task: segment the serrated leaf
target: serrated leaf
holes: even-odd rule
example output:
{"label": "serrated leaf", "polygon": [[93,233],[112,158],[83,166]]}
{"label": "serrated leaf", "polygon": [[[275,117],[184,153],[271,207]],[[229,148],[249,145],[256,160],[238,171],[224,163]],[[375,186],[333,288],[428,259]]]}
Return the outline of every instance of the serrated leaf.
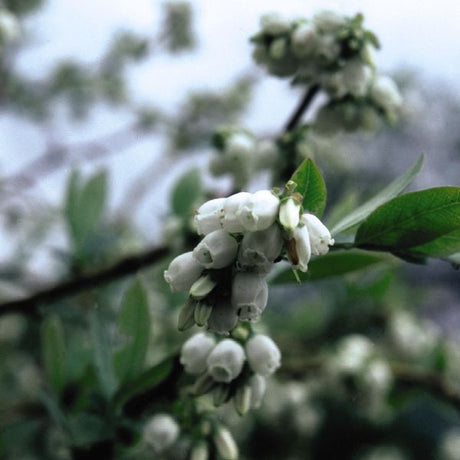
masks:
{"label": "serrated leaf", "polygon": [[107,330],[102,323],[99,312],[97,310],[93,310],[89,316],[90,329],[92,342],[93,358],[93,362],[98,380],[102,391],[106,398],[110,399],[117,387],[117,382],[112,363],[112,353]]}
{"label": "serrated leaf", "polygon": [[428,243],[447,235],[460,229],[460,187],[438,187],[421,191],[409,193],[394,199],[386,203],[373,212],[359,228],[356,235],[355,242],[357,246],[381,250],[394,251],[405,250]]}
{"label": "serrated leaf", "polygon": [[186,217],[190,215],[194,204],[201,194],[201,177],[198,169],[193,169],[188,171],[179,179],[172,192],[171,201],[172,209],[175,214],[182,217]]}
{"label": "serrated leaf", "polygon": [[118,321],[118,327],[121,334],[126,336],[127,342],[115,356],[114,365],[120,382],[128,381],[136,377],[143,369],[150,337],[151,324],[147,294],[141,282],[137,279],[128,289],[123,299]]}
{"label": "serrated leaf", "polygon": [[[297,272],[301,281],[313,281],[338,276],[368,268],[377,264],[388,263],[392,260],[389,257],[378,254],[373,254],[366,251],[354,250],[348,251],[335,251],[323,256],[310,261],[307,273]],[[270,284],[278,284],[297,283],[296,278],[289,267],[271,279]]]}
{"label": "serrated leaf", "polygon": [[321,217],[325,207],[327,194],[324,179],[317,167],[311,159],[305,159],[292,175],[290,180],[297,184],[295,191],[301,194],[303,198],[303,208],[307,211]]}
{"label": "serrated leaf", "polygon": [[167,378],[173,369],[173,359],[168,358],[144,372],[136,378],[120,388],[115,397],[115,401],[118,407],[123,406],[128,400],[137,395],[151,389],[160,384],[163,380]]}
{"label": "serrated leaf", "polygon": [[365,220],[375,209],[402,193],[412,182],[422,167],[424,159],[422,154],[417,161],[403,174],[396,179],[371,199],[359,207],[331,228],[331,235],[336,235],[350,229]]}
{"label": "serrated leaf", "polygon": [[58,316],[53,316],[46,319],[41,328],[41,343],[42,357],[45,371],[49,381],[54,391],[59,394],[65,385],[66,375],[66,350],[62,323]]}

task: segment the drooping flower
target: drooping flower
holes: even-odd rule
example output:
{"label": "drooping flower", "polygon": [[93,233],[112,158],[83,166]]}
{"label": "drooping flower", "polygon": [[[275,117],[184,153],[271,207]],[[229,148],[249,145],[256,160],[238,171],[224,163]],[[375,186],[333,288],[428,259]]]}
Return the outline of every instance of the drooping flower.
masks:
{"label": "drooping flower", "polygon": [[207,364],[208,374],[212,376],[215,381],[228,383],[235,379],[241,373],[245,359],[245,355],[243,347],[238,343],[231,339],[224,339],[215,346],[207,358]]}
{"label": "drooping flower", "polygon": [[159,413],[154,416],[148,421],[144,427],[143,438],[146,443],[153,447],[154,450],[158,453],[162,452],[171,446],[176,440],[179,434],[179,427],[176,421],[168,414]]}
{"label": "drooping flower", "polygon": [[268,298],[268,287],[264,277],[256,273],[242,272],[236,274],[233,280],[232,289],[232,306],[239,316],[240,320],[247,321],[257,321],[266,306]]}
{"label": "drooping flower", "polygon": [[270,191],[268,190],[260,190],[251,195],[249,199],[242,205],[238,209],[236,213],[240,222],[246,231],[254,232],[264,230],[270,227],[275,221],[278,214],[279,206],[279,198]]}
{"label": "drooping flower", "polygon": [[209,269],[211,268],[216,269],[223,268],[231,264],[236,257],[238,249],[238,244],[235,238],[234,238],[224,230],[215,230],[205,236],[193,251],[193,255],[200,265]]}
{"label": "drooping flower", "polygon": [[188,339],[183,345],[181,350],[180,359],[181,364],[184,366],[186,372],[190,374],[202,374],[207,368],[207,359],[216,343],[214,338],[204,333],[197,333]]}
{"label": "drooping flower", "polygon": [[203,270],[203,266],[199,264],[197,260],[193,256],[192,252],[187,252],[178,256],[172,260],[168,268],[164,273],[164,278],[170,286],[172,291],[175,292],[188,291],[196,280],[199,278]]}
{"label": "drooping flower", "polygon": [[294,198],[290,197],[283,202],[280,206],[279,213],[279,220],[284,229],[288,231],[292,231],[298,226],[300,219],[300,211],[301,205]]}
{"label": "drooping flower", "polygon": [[219,297],[216,302],[212,307],[212,310],[207,322],[208,329],[219,334],[223,334],[227,335],[236,325],[238,321],[238,317],[237,313],[233,307],[231,303],[230,297]]}
{"label": "drooping flower", "polygon": [[240,208],[245,205],[250,198],[251,194],[247,192],[239,192],[226,198],[224,205],[223,218],[222,223],[223,229],[230,233],[242,233],[245,231],[245,227],[242,224],[237,214]]}
{"label": "drooping flower", "polygon": [[287,241],[287,254],[293,268],[306,272],[308,269],[308,265],[311,255],[311,248],[309,232],[305,225],[302,225],[295,228],[292,233],[292,238]]}
{"label": "drooping flower", "polygon": [[216,230],[221,229],[221,221],[223,214],[223,209],[225,198],[216,198],[218,199],[213,199],[206,202],[201,206],[198,209],[194,217],[194,221],[198,234],[202,235],[206,235]]}
{"label": "drooping flower", "polygon": [[303,213],[301,219],[301,223],[307,227],[310,239],[311,251],[313,255],[325,255],[329,250],[329,246],[332,246],[334,244],[334,240],[326,226],[314,215],[307,213]]}
{"label": "drooping flower", "polygon": [[281,354],[279,348],[271,338],[265,335],[259,334],[251,338],[246,344],[246,352],[248,361],[251,368],[255,373],[267,377],[274,373],[281,365]]}

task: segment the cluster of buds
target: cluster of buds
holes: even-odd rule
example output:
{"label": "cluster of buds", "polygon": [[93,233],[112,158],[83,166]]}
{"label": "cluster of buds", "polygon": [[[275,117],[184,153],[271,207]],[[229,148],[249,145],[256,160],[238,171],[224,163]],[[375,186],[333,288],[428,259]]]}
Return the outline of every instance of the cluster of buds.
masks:
{"label": "cluster of buds", "polygon": [[240,189],[244,188],[248,183],[254,172],[273,167],[277,160],[277,151],[275,145],[270,142],[258,142],[254,134],[245,129],[233,126],[219,128],[213,135],[212,143],[216,150],[216,155],[213,156],[210,163],[210,170],[213,175],[218,176],[228,174],[233,177],[234,187]]}
{"label": "cluster of buds", "polygon": [[184,343],[181,351],[180,360],[186,372],[197,377],[194,388],[194,393],[200,395],[212,392],[215,406],[219,406],[232,399],[238,413],[242,415],[252,408],[259,407],[265,392],[266,384],[266,378],[272,375],[280,365],[281,354],[276,344],[266,335],[258,334],[243,338],[246,334],[241,334],[238,341],[232,338],[225,338],[217,343],[213,336],[201,332],[194,335]]}
{"label": "cluster of buds", "polygon": [[197,232],[204,237],[193,250],[177,256],[170,264],[163,275],[173,291],[188,291],[189,297],[179,316],[179,330],[185,330],[194,325],[203,326],[216,333],[227,334],[234,329],[239,320],[254,322],[258,321],[267,304],[268,296],[268,286],[265,278],[276,261],[281,260],[284,250],[294,269],[306,272],[311,255],[325,255],[334,242],[328,230],[315,215],[302,212],[301,196],[291,192],[297,185],[290,181],[280,196],[269,190],[263,190],[253,193],[241,192],[226,198],[217,198],[204,203],[197,211],[194,220]]}

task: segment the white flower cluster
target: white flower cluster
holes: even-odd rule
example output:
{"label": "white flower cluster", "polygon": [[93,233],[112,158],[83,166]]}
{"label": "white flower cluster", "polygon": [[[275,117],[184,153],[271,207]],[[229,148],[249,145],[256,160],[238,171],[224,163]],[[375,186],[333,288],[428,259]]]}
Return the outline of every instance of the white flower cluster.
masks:
{"label": "white flower cluster", "polygon": [[290,76],[294,78],[294,83],[317,85],[330,96],[333,105],[327,104],[320,114],[322,131],[330,131],[342,125],[345,130],[366,129],[375,129],[382,117],[391,122],[395,120],[402,101],[400,94],[393,80],[387,76],[376,75],[373,53],[378,44],[376,37],[362,26],[363,16],[348,17],[327,11],[323,11],[314,16],[312,20],[300,19],[288,21],[274,15],[264,16],[261,20],[261,29],[252,39],[255,45],[253,54],[256,61],[267,68],[269,73],[280,76]]}
{"label": "white flower cluster", "polygon": [[203,238],[193,250],[175,257],[163,275],[173,291],[189,291],[189,299],[179,317],[179,329],[184,330],[196,324],[225,335],[234,328],[239,320],[257,322],[267,304],[268,288],[265,278],[276,260],[280,258],[284,247],[293,267],[306,272],[311,255],[325,255],[334,241],[326,227],[313,214],[303,213],[299,197],[292,195],[281,198],[267,189],[253,193],[241,192],[226,198],[213,199],[205,203],[198,209],[194,219],[197,231]]}
{"label": "white flower cluster", "polygon": [[[204,333],[196,333],[184,343],[181,351],[180,360],[187,373],[199,376],[195,389],[198,394],[203,394],[213,390],[215,404],[219,405],[233,398],[234,403],[238,412],[243,414],[251,407],[258,407],[265,393],[266,383],[265,379],[274,373],[280,367],[281,354],[276,344],[266,335],[258,334],[251,337],[242,345],[234,339],[224,339],[217,343],[214,338]],[[248,365],[245,372],[246,361]]]}

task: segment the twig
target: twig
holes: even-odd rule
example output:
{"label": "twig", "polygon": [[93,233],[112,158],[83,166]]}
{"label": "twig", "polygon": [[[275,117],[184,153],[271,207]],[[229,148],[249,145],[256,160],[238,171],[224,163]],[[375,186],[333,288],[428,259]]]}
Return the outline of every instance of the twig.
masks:
{"label": "twig", "polygon": [[289,119],[284,129],[284,133],[291,132],[296,128],[302,117],[310,105],[320,88],[319,84],[314,84],[309,87],[303,98],[298,106],[292,115]]}
{"label": "twig", "polygon": [[160,247],[147,250],[141,254],[129,256],[117,262],[113,265],[100,271],[80,276],[40,291],[25,298],[16,300],[8,301],[0,304],[0,316],[4,314],[13,312],[27,314],[35,314],[37,309],[40,304],[51,303],[85,290],[98,287],[101,285],[135,273],[139,270],[147,267],[160,260],[168,254],[168,248],[164,247]]}

